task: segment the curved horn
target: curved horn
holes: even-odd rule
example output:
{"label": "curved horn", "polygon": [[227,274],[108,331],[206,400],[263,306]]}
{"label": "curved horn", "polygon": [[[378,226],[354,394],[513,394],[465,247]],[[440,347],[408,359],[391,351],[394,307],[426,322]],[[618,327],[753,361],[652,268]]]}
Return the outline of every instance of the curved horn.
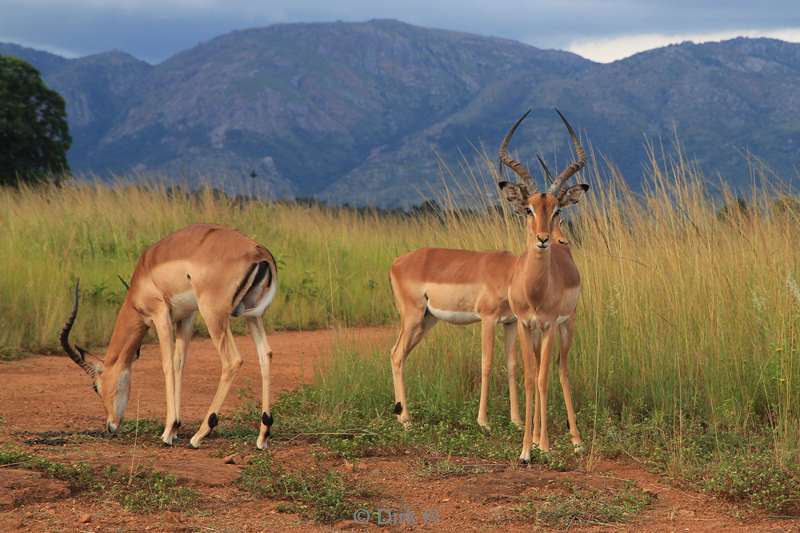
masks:
{"label": "curved horn", "polygon": [[[511,158],[508,153],[508,145],[516,130],[521,123],[529,114],[531,111],[530,109],[522,115],[510,129],[504,138],[498,151],[500,162],[512,169],[532,192],[536,190],[535,182],[525,166]],[[498,172],[498,175],[502,176],[502,172]],[[502,166],[498,169],[502,171]]]}
{"label": "curved horn", "polygon": [[543,159],[540,153],[537,153],[537,157],[543,169],[545,175],[545,179],[548,184],[553,184],[553,177],[550,170]]}
{"label": "curved horn", "polygon": [[548,191],[555,195],[559,194],[564,184],[568,179],[585,166],[586,160],[586,155],[575,132],[567,120],[560,111],[556,107],[556,111],[566,127],[571,138],[578,160],[573,162],[558,175],[553,181]]}
{"label": "curved horn", "polygon": [[60,342],[62,347],[70,358],[82,369],[88,374],[94,378],[96,374],[96,370],[93,366],[86,362],[85,357],[86,351],[78,346],[72,347],[69,342],[69,335],[77,316],[79,301],[79,279],[76,283],[74,291],[74,302],[72,310],[60,334]]}

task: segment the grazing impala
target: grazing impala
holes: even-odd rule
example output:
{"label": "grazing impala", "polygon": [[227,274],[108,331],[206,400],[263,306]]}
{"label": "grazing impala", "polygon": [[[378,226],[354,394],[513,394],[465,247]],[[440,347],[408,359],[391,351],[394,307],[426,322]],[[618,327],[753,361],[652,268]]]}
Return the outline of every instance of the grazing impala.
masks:
{"label": "grazing impala", "polygon": [[[576,308],[580,290],[580,277],[568,246],[552,244],[561,208],[577,203],[588,187],[585,183],[566,188],[566,181],[585,165],[585,153],[571,126],[559,112],[573,143],[578,160],[567,166],[554,180],[546,192],[536,192],[534,181],[525,167],[508,156],[507,147],[512,136],[529,111],[511,127],[500,148],[500,160],[520,177],[521,184],[498,180],[498,185],[504,197],[518,213],[526,216],[527,232],[527,249],[517,258],[511,272],[508,294],[510,308],[518,320],[517,327],[522,347],[525,382],[525,427],[520,461],[529,463],[532,444],[538,445],[542,451],[549,451],[547,428],[547,393],[551,350],[557,331],[560,335],[559,374],[568,417],[572,443],[577,449],[583,445],[577,428],[568,375],[568,354],[572,341]],[[533,414],[531,402],[535,396]],[[534,394],[534,379],[537,388]]]}
{"label": "grazing impala", "polygon": [[[493,357],[496,324],[501,323],[504,329],[504,345],[507,361],[510,413],[510,419],[516,426],[521,426],[518,404],[516,380],[515,329],[516,318],[511,311],[508,299],[508,288],[517,258],[511,253],[502,251],[480,252],[454,249],[424,248],[409,253],[395,259],[390,270],[390,278],[397,308],[401,317],[400,332],[391,354],[395,395],[395,412],[400,422],[406,425],[410,420],[403,379],[405,359],[424,336],[439,320],[459,325],[481,322],[482,355],[481,366],[481,389],[477,423],[488,429],[487,410],[490,374]],[[553,229],[554,238],[562,245],[568,244],[559,228],[559,218]],[[549,171],[540,156],[546,179],[553,181]],[[510,138],[506,138],[501,150],[504,154]]]}
{"label": "grazing impala", "polygon": [[[69,335],[77,315],[79,288],[76,283],[73,309],[60,335],[62,346],[71,359],[93,378],[95,391],[102,397],[107,417],[106,428],[113,433],[119,427],[127,404],[130,386],[130,368],[148,328],[154,326],[159,340],[166,390],[166,418],[162,442],[171,445],[180,425],[181,378],[188,345],[191,338],[195,314],[199,310],[222,362],[220,381],[207,415],[189,443],[196,449],[204,437],[217,425],[220,408],[242,363],[229,326],[231,316],[245,316],[259,356],[262,379],[262,413],[257,445],[258,449],[265,449],[273,420],[270,413],[270,365],[272,353],[267,340],[261,317],[274,298],[277,287],[277,270],[274,258],[268,250],[236,230],[217,225],[195,224],[179,230],[146,249],[142,254],[133,273],[130,286],[118,315],[104,361],[89,363],[86,350],[69,344]],[[173,325],[177,336],[173,344]]]}

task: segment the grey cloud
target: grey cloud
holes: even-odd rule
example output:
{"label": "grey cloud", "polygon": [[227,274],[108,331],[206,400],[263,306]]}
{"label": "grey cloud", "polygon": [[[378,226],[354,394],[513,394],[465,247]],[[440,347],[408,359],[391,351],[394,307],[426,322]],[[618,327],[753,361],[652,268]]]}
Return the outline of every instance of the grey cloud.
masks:
{"label": "grey cloud", "polygon": [[241,0],[205,2],[193,8],[189,0],[177,3],[146,1],[137,6],[131,1],[125,8],[100,7],[94,2],[0,0],[0,36],[11,41],[36,43],[85,55],[117,48],[144,59],[157,62],[197,43],[234,29],[266,25],[277,22],[360,21],[375,18],[396,18],[413,24],[518,39],[543,48],[561,48],[578,39],[650,32],[672,33],[707,32],[740,29],[768,29],[800,26],[800,11],[793,0],[770,1],[768,10],[753,1],[733,0],[720,7],[720,2],[633,0],[555,0],[545,1],[495,0],[491,2],[474,0],[408,0],[404,2],[376,2],[372,0],[307,0],[254,2]]}

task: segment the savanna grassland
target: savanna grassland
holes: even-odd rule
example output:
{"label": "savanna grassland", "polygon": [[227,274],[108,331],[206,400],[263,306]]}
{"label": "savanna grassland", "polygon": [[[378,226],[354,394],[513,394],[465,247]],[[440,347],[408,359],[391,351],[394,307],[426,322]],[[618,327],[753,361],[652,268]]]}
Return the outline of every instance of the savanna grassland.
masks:
{"label": "savanna grassland", "polygon": [[[589,469],[601,459],[629,460],[678,484],[779,516],[800,514],[800,236],[800,203],[772,183],[764,172],[754,171],[754,189],[740,200],[681,160],[662,167],[653,165],[644,193],[632,193],[612,170],[583,175],[592,186],[587,198],[568,213],[571,248],[583,278],[576,337],[570,356],[571,379],[582,433],[589,446],[586,455],[578,458],[570,450],[560,389],[553,380],[550,403],[556,439],[553,452],[536,460],[551,470]],[[486,200],[468,208],[453,208],[449,200],[464,191],[444,192],[439,200],[444,209],[407,214],[332,208],[310,204],[256,202],[208,191],[193,194],[156,187],[72,184],[61,188],[0,190],[0,350],[6,359],[57,348],[57,334],[70,308],[70,288],[80,276],[82,307],[73,338],[100,347],[108,337],[125,290],[116,276],[128,277],[142,248],[189,222],[212,222],[234,226],[268,246],[278,259],[280,288],[264,320],[272,331],[394,324],[397,319],[387,273],[393,257],[421,246],[523,250],[524,230],[518,217]],[[403,432],[390,414],[393,400],[388,346],[343,339],[317,368],[313,383],[281,396],[276,405],[276,442],[301,437],[346,460],[407,454],[512,462],[519,452],[521,433],[509,423],[503,359],[496,351],[490,407],[491,432],[480,431],[475,423],[480,371],[479,328],[438,325],[411,355],[406,370],[413,429]],[[640,493],[603,500],[596,491],[567,490],[569,497],[519,506],[516,516],[547,526],[568,527],[587,513],[586,523],[615,522],[649,504]],[[307,485],[320,484],[332,500],[331,509],[304,508],[312,518],[330,521],[352,515],[347,482],[315,473],[266,488],[253,480],[291,476],[263,457],[247,465],[238,486],[256,495],[279,497],[294,486],[301,505],[311,504]],[[246,421],[257,419],[257,404],[248,402],[222,424],[220,434],[234,443],[250,443],[256,432]],[[433,476],[468,475],[472,471],[457,461],[420,462],[420,469]],[[465,169],[467,189],[492,189],[482,171]],[[566,522],[543,522],[542,508],[567,515]],[[612,516],[577,507],[602,500]],[[584,494],[582,503],[566,510],[558,507],[577,494]]]}

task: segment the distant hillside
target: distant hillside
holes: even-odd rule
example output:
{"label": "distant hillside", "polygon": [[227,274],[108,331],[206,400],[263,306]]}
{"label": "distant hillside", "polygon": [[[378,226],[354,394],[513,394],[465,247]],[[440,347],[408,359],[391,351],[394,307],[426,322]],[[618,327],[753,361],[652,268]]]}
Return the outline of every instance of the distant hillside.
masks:
{"label": "distant hillside", "polygon": [[800,139],[800,45],[765,39],[741,39],[702,45],[688,43],[652,50],[612,64],[597,64],[566,52],[542,50],[513,41],[418,27],[385,20],[362,23],[289,24],[232,32],[178,54],[154,67],[118,51],[73,60],[1,43],[0,53],[20,56],[41,69],[47,82],[65,96],[75,143],[69,157],[74,170],[107,176],[113,173],[159,173],[190,181],[209,180],[254,184],[276,196],[315,196],[336,202],[401,206],[420,201],[417,191],[441,180],[437,157],[457,169],[461,153],[471,156],[481,143],[493,151],[510,123],[526,108],[535,110],[514,142],[520,156],[529,159],[537,151],[566,154],[566,138],[551,107],[560,107],[600,153],[610,156],[636,188],[642,172],[645,139],[669,139],[676,128],[689,155],[697,159],[709,174],[721,173],[734,184],[746,183],[747,171],[742,153],[749,150],[787,177],[795,176]]}

